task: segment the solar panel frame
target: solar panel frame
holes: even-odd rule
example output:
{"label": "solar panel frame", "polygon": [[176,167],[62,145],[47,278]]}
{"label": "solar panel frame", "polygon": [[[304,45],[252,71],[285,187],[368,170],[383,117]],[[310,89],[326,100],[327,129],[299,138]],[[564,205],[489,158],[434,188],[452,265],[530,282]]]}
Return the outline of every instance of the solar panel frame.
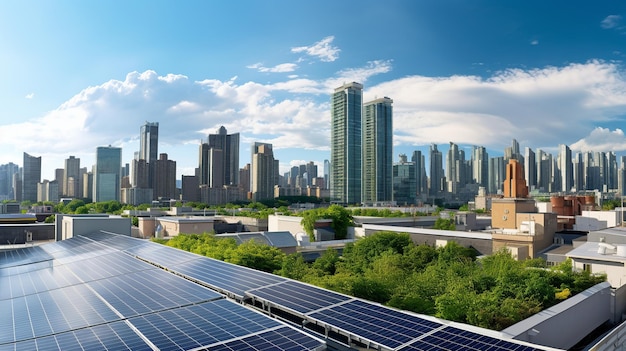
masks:
{"label": "solar panel frame", "polygon": [[511,341],[497,338],[450,326],[445,327],[434,331],[399,349],[399,351],[420,351],[443,350],[466,351],[481,351],[485,350],[494,351],[540,351],[540,348],[536,348]]}
{"label": "solar panel frame", "polygon": [[269,302],[300,314],[304,314],[338,304],[353,300],[355,299],[352,297],[296,281],[286,280],[284,282],[247,291],[246,295],[258,300]]}
{"label": "solar panel frame", "polygon": [[396,310],[378,304],[356,299],[345,303],[310,313],[307,318],[314,321],[350,335],[391,349],[397,348],[443,325],[443,324],[425,319],[405,312]]}
{"label": "solar panel frame", "polygon": [[321,350],[325,349],[325,343],[322,341],[309,335],[305,334],[290,327],[286,326],[252,335],[239,339],[224,342],[220,344],[210,345],[207,349],[214,351],[230,351],[253,350],[288,350],[292,351],[315,350]]}
{"label": "solar panel frame", "polygon": [[159,266],[168,268],[171,266],[181,263],[196,259],[201,256],[185,251],[158,244],[154,243],[151,245],[139,245],[123,251],[133,256],[139,258]]}

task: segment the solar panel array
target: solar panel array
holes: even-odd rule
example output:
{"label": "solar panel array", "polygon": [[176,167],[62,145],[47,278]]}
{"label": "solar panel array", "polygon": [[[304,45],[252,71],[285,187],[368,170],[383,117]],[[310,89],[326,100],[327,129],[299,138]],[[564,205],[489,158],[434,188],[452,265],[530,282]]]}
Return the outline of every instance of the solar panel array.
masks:
{"label": "solar panel array", "polygon": [[300,350],[325,350],[325,342],[285,324],[228,299],[222,294],[160,268],[198,258],[198,256],[150,242],[106,233],[97,233],[91,237],[79,237],[55,243],[9,251],[0,251],[0,350],[141,350],[238,349],[242,345],[251,350],[287,349]]}
{"label": "solar panel array", "polygon": [[102,232],[92,235],[10,252],[0,252],[0,350],[81,350],[85,349],[124,350],[160,349],[175,350],[203,349],[218,350],[310,350],[325,349],[325,344],[319,339],[224,297],[229,296],[241,302],[257,302],[300,318],[307,331],[319,333],[320,337],[333,337],[333,333],[341,335],[347,340],[381,350],[528,351],[542,349],[514,341],[504,340],[454,327],[432,318],[404,312],[292,280],[200,256],[151,242]]}

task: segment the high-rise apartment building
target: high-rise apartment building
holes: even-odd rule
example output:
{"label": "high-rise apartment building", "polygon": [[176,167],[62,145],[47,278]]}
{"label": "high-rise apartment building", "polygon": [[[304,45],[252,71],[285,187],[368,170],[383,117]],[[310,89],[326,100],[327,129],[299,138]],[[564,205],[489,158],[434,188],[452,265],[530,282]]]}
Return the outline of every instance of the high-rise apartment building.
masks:
{"label": "high-rise apartment building", "polygon": [[278,179],[278,161],[274,157],[271,144],[256,142],[252,146],[251,169],[250,175],[251,181],[250,189],[252,194],[252,200],[257,201],[270,199],[274,198],[274,187],[277,183]]}
{"label": "high-rise apartment building", "polygon": [[63,186],[59,185],[59,190],[63,196],[75,198],[82,198],[82,193],[80,173],[80,158],[76,158],[75,156],[70,156],[65,162],[62,185]]}
{"label": "high-rise apartment building", "polygon": [[346,204],[361,203],[362,159],[362,94],[363,84],[352,82],[336,88],[331,98],[331,172],[330,183],[331,201]]}
{"label": "high-rise apartment building", "polygon": [[156,163],[156,172],[155,185],[153,189],[155,193],[155,197],[158,199],[164,198],[171,199],[177,199],[176,180],[176,162],[168,159],[168,155],[165,153],[161,153]]}
{"label": "high-rise apartment building", "polygon": [[361,201],[365,203],[386,202],[391,201],[393,197],[393,179],[392,175],[393,169],[393,129],[392,106],[393,100],[387,97],[385,97],[365,103],[363,108],[362,125],[362,179],[361,183],[362,189]]}
{"label": "high-rise apartment building", "polygon": [[474,146],[472,152],[471,162],[472,166],[472,177],[474,182],[487,189],[488,185],[489,175],[489,157],[485,147],[479,146]]}
{"label": "high-rise apartment building", "polygon": [[107,146],[109,147],[97,147],[96,154],[96,162],[93,173],[93,202],[100,202],[113,200],[120,201],[121,177],[121,162],[122,148]]}
{"label": "high-rise apartment building", "polygon": [[24,153],[23,158],[22,189],[22,200],[25,201],[37,202],[37,185],[41,180],[41,157],[37,157],[29,155],[28,153]]}
{"label": "high-rise apartment building", "polygon": [[329,159],[328,161],[326,158],[324,161],[323,167],[324,175],[324,180],[325,184],[324,188],[328,189],[330,186],[329,179],[330,181],[330,168],[331,168]]}
{"label": "high-rise apartment building", "polygon": [[504,188],[504,182],[506,174],[505,172],[506,168],[505,159],[504,157],[493,157],[489,159],[489,193],[496,194],[502,192]]}
{"label": "high-rise apartment building", "polygon": [[457,144],[450,142],[449,148],[446,160],[446,173],[447,185],[446,189],[448,193],[453,194],[457,194],[459,187],[461,179],[462,168],[459,150]]}

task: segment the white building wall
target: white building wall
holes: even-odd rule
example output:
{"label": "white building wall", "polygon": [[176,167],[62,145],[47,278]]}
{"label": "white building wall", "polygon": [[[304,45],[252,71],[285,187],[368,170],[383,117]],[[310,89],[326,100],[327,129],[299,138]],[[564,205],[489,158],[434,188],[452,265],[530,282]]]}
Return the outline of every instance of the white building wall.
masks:
{"label": "white building wall", "polygon": [[620,223],[619,216],[620,218],[620,213],[616,211],[582,211],[582,216],[576,216],[576,222],[574,226],[574,230],[585,231],[595,231],[618,226]]}

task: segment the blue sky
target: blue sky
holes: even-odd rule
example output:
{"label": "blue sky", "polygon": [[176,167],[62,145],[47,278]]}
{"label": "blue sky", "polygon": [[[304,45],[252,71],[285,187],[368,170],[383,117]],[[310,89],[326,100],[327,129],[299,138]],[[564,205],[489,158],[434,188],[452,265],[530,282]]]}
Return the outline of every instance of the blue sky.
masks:
{"label": "blue sky", "polygon": [[625,152],[626,86],[626,3],[619,1],[418,1],[301,2],[272,0],[266,1],[0,1],[0,163],[22,163],[22,151],[42,158],[43,178],[50,179],[70,154],[81,158],[81,167],[92,167],[96,146],[110,145],[123,147],[124,162],[129,162],[138,147],[139,128],[145,121],[159,122],[160,151],[177,161],[178,174],[191,174],[197,165],[199,141],[223,125],[232,133],[241,133],[241,166],[249,161],[250,144],[255,141],[272,142],[283,172],[292,164],[329,159],[329,96],[334,88],[349,80],[364,83],[365,101],[386,95],[394,100],[394,155],[427,149],[430,143],[441,144],[441,150],[451,141],[463,146],[482,145],[495,157],[516,137],[522,146],[554,151],[559,143],[569,144],[574,150]]}

